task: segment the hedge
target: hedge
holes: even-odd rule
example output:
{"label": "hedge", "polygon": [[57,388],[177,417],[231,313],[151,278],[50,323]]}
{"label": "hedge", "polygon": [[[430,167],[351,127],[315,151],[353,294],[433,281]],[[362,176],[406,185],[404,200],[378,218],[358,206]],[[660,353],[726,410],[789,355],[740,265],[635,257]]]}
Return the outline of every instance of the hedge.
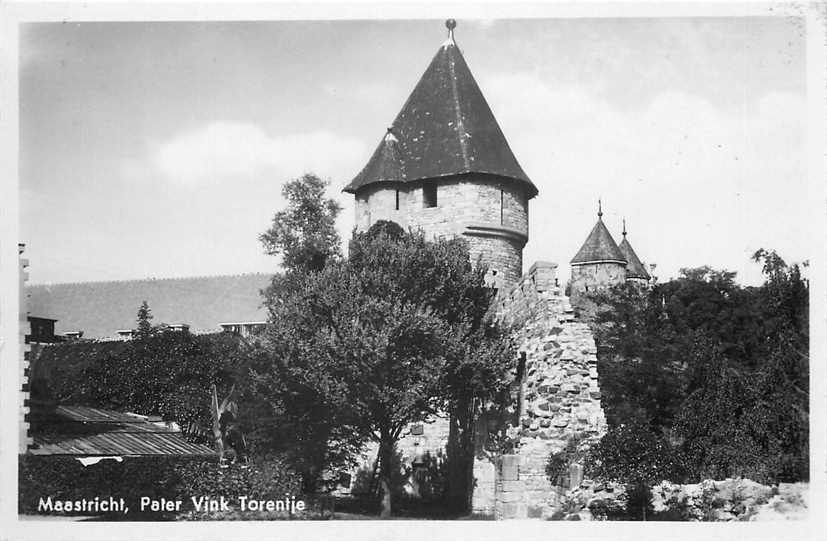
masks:
{"label": "hedge", "polygon": [[[272,458],[252,462],[248,465],[234,464],[222,469],[214,458],[182,456],[126,457],[120,462],[109,459],[84,467],[76,458],[61,456],[19,455],[19,490],[18,513],[23,514],[44,514],[38,511],[39,499],[50,497],[53,501],[99,500],[124,498],[129,511],[125,516],[121,511],[104,513],[79,512],[57,513],[69,515],[99,515],[109,520],[172,520],[178,518],[198,519],[209,518],[210,513],[196,512],[191,497],[226,498],[236,509],[239,496],[262,499],[284,500],[285,495],[292,495],[298,500],[302,498],[300,480],[279,458]],[[183,501],[179,513],[147,510],[140,512],[140,497]]]}

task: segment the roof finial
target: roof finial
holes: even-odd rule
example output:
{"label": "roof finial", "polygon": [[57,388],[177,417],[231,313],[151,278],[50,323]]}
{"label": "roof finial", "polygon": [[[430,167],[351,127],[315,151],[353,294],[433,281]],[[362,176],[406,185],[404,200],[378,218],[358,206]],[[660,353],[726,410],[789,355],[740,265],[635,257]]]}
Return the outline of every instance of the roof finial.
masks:
{"label": "roof finial", "polygon": [[598,218],[602,218],[603,213],[602,210],[602,203],[600,197],[598,200]]}
{"label": "roof finial", "polygon": [[622,234],[624,238],[626,237],[627,233],[626,229],[625,218],[623,218],[623,229]]}
{"label": "roof finial", "polygon": [[448,37],[446,41],[443,46],[455,45],[454,36],[454,29],[457,23],[454,19],[448,19],[445,21],[445,25],[449,32]]}

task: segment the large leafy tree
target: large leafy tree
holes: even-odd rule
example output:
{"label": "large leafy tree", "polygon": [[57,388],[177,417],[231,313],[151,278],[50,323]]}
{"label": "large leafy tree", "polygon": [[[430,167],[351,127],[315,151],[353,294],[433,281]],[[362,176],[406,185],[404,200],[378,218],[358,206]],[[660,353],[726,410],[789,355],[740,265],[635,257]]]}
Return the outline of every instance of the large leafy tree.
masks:
{"label": "large leafy tree", "polygon": [[282,189],[282,194],[287,204],[286,208],[277,212],[274,216],[271,227],[259,236],[267,254],[282,257],[282,265],[285,270],[300,272],[321,270],[329,259],[341,256],[341,241],[335,227],[335,221],[342,208],[334,199],[326,197],[325,190],[329,183],[309,173],[285,183]]}
{"label": "large leafy tree", "polygon": [[761,481],[805,479],[807,475],[808,370],[808,285],[799,265],[787,265],[774,251],[758,250],[753,259],[764,267],[765,283],[759,287],[741,287],[735,283],[733,273],[705,268],[683,269],[680,278],[658,285],[647,292],[624,286],[595,298],[599,307],[592,323],[597,340],[600,380],[609,425],[613,428],[632,423],[643,423],[656,434],[662,434],[685,451],[689,476],[695,478],[745,475]]}
{"label": "large leafy tree", "polygon": [[380,223],[366,233],[356,234],[351,242],[349,259],[329,261],[320,271],[301,274],[299,282],[270,303],[272,322],[267,336],[274,363],[255,373],[258,391],[267,397],[274,409],[286,412],[286,417],[313,425],[321,416],[329,421],[329,432],[321,443],[327,454],[346,458],[360,443],[372,440],[378,444],[383,515],[391,514],[391,478],[395,446],[406,425],[440,411],[488,398],[505,386],[514,357],[505,340],[483,317],[492,298],[484,286],[482,273],[472,267],[466,243],[460,239],[428,241],[421,232],[403,232],[396,224]]}

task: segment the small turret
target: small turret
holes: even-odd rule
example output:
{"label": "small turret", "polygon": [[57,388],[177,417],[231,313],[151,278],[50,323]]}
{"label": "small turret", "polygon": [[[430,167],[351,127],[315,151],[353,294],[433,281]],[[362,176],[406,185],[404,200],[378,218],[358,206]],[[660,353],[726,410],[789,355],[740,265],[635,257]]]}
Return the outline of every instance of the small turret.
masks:
{"label": "small turret", "polygon": [[645,267],[638,257],[627,238],[625,219],[623,221],[623,239],[619,247],[627,261],[626,272],[626,279],[627,281],[644,285],[648,284],[651,278]]}
{"label": "small turret", "polygon": [[598,220],[584,243],[571,262],[571,295],[572,301],[575,305],[584,294],[606,288],[623,283],[626,278],[627,259],[612,237],[602,220],[602,202],[598,199]]}

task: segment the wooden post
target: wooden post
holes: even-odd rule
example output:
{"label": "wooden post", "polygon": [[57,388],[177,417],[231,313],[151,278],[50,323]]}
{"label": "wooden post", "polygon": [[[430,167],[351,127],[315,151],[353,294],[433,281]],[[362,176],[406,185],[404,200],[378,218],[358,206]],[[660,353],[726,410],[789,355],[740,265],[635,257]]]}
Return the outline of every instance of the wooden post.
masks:
{"label": "wooden post", "polygon": [[222,465],[224,460],[224,443],[219,421],[220,413],[218,402],[217,392],[215,384],[211,384],[212,398],[211,403],[212,425],[214,438],[215,440],[216,448],[219,458],[219,465]]}

